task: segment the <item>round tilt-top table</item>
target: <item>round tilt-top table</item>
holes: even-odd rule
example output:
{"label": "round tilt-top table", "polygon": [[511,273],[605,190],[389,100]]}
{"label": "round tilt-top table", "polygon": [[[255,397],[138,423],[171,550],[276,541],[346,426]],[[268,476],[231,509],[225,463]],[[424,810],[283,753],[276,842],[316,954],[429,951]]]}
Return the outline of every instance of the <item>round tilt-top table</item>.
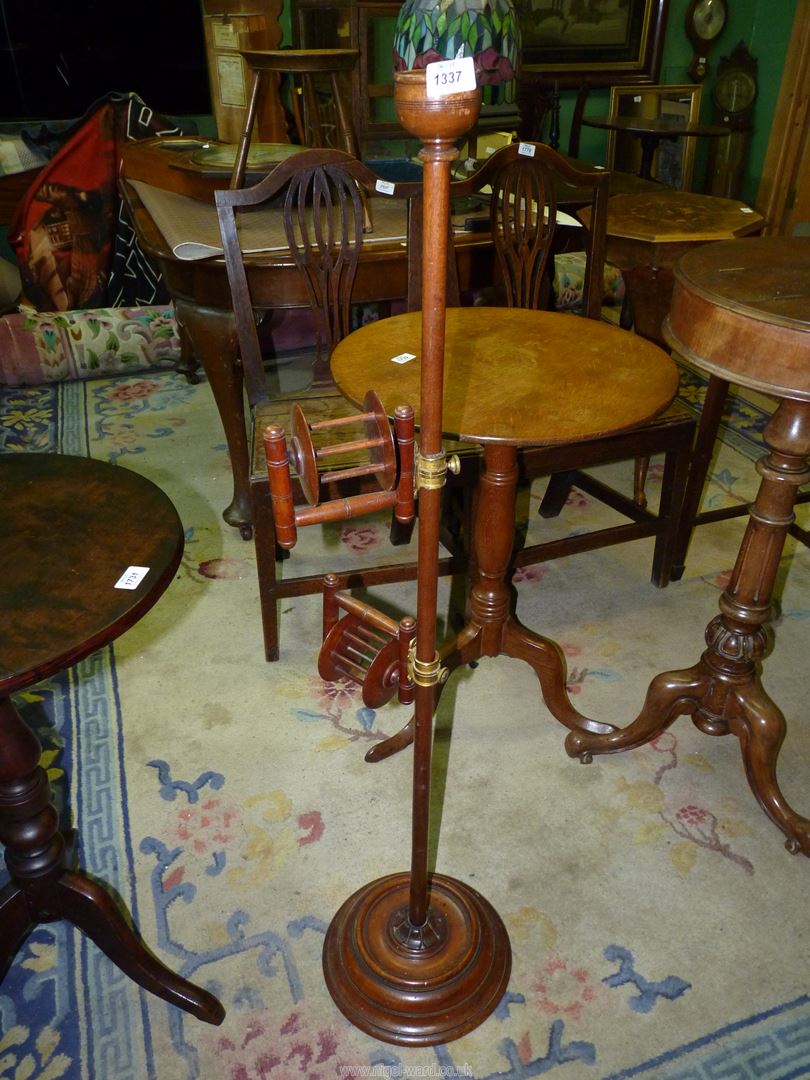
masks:
{"label": "round tilt-top table", "polygon": [[655,118],[618,115],[614,116],[583,116],[582,125],[605,130],[627,133],[638,138],[641,143],[641,160],[639,170],[639,177],[650,180],[655,152],[662,139],[676,139],[682,137],[717,137],[729,134],[730,129],[726,124],[702,123],[674,117],[661,117]]}
{"label": "round tilt-top table", "polygon": [[38,924],[64,918],[88,935],[119,968],[144,988],[206,1022],[220,1024],[225,1010],[211,994],[174,974],[148,951],[106,888],[76,867],[73,836],[60,831],[46,773],[39,763],[41,744],[17,712],[11,696],[77,663],[109,643],[140,620],[171,583],[183,552],[183,528],[173,504],[156,485],[128,470],[90,459],[56,455],[25,454],[0,456],[0,491],[4,508],[0,520],[0,836],[10,879],[0,892],[0,970],[5,970],[29,931]]}
{"label": "round tilt-top table", "polygon": [[566,750],[587,762],[594,753],[609,753],[637,747],[655,738],[681,714],[690,714],[697,728],[710,735],[735,734],[738,738],[748,781],[763,810],[785,834],[788,851],[810,855],[810,820],[797,814],[787,803],[776,781],[776,764],[785,731],[785,717],[760,684],[759,664],[769,645],[768,621],[773,590],[786,535],[794,520],[793,508],[799,487],[810,480],[807,458],[810,453],[810,240],[767,237],[724,242],[700,248],[685,255],[676,268],[672,307],[664,330],[673,348],[712,375],[778,397],[779,403],[763,434],[769,452],[756,464],[761,481],[731,579],[720,600],[720,612],[705,630],[707,647],[695,667],[659,674],[651,683],[641,713],[628,727],[605,735],[586,730],[571,731],[566,740]]}
{"label": "round tilt-top table", "polygon": [[[446,437],[476,441],[484,446],[484,471],[480,480],[473,541],[476,579],[470,592],[470,622],[442,656],[442,665],[449,670],[482,656],[503,653],[527,661],[537,673],[545,703],[558,720],[573,730],[584,724],[604,733],[610,727],[587,720],[573,708],[565,688],[565,666],[558,645],[524,628],[511,613],[511,591],[506,578],[513,547],[519,446],[559,445],[619,432],[646,422],[668,408],[677,391],[678,375],[674,362],[660,348],[642,338],[598,321],[560,313],[512,308],[463,307],[446,310],[442,430]],[[366,387],[373,386],[383,402],[420,401],[420,315],[417,311],[372,323],[345,338],[334,350],[331,365],[337,386],[353,402],[361,401]],[[371,750],[369,760],[378,760],[409,742],[410,728]],[[391,359],[410,352],[414,358],[403,364]]]}

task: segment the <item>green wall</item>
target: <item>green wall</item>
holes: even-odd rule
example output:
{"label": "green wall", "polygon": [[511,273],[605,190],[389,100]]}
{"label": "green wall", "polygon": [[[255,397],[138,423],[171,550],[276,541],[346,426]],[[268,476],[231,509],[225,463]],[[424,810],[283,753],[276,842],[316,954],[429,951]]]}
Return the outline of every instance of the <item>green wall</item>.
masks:
{"label": "green wall", "polygon": [[[784,60],[798,0],[729,0],[729,22],[709,55],[710,71],[704,84],[702,118],[709,119],[711,115],[711,88],[720,58],[729,54],[740,41],[744,41],[759,64],[759,90],[754,112],[754,125],[742,198],[749,203],[755,202],[770,131],[770,126],[778,95]],[[689,0],[671,0],[659,81],[668,84],[690,82],[687,69],[693,50],[685,34],[684,22]],[[605,133],[583,127],[579,156],[598,162],[604,161]],[[566,150],[574,94],[564,94],[561,103],[561,150]],[[706,140],[697,140],[695,189],[699,191],[705,171]],[[595,114],[607,111],[608,91],[593,91],[589,97],[586,111]]]}

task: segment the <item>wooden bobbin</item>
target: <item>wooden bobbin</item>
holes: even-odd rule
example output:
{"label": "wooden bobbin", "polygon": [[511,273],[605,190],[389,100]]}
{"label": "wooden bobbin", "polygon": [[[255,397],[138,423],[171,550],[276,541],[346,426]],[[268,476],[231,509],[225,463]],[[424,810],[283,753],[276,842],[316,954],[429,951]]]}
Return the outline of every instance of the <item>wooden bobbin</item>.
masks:
{"label": "wooden bobbin", "polygon": [[[410,677],[408,661],[410,647],[416,632],[415,619],[405,616],[399,623],[348,593],[337,591],[337,578],[330,574],[324,580],[323,634],[324,640],[319,654],[318,671],[323,680],[350,679],[362,685],[362,700],[368,708],[380,708],[397,693],[400,704],[411,704],[414,698],[414,684]],[[347,612],[341,619],[340,610]]]}
{"label": "wooden bobbin", "polygon": [[[414,465],[414,415],[412,406],[400,404],[395,411],[393,431],[379,397],[374,391],[368,391],[364,400],[364,412],[350,416],[309,423],[299,405],[293,405],[289,445],[283,428],[276,424],[269,425],[263,433],[277,541],[282,548],[290,549],[296,544],[298,526],[346,519],[392,506],[398,522],[412,521],[415,511],[413,483]],[[381,490],[320,502],[321,486],[373,477]],[[357,425],[364,428],[364,437],[341,443],[332,443],[316,448],[312,435]],[[322,472],[320,467],[330,458],[364,452],[369,456],[365,463]],[[294,507],[291,468],[295,469],[308,507]]]}

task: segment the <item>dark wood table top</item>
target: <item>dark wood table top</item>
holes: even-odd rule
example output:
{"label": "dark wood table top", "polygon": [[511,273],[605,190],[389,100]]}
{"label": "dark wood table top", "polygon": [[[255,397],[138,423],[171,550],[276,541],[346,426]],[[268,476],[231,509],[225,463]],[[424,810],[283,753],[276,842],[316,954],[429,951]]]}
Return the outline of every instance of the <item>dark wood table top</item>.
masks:
{"label": "dark wood table top", "polygon": [[656,136],[660,138],[673,138],[683,136],[718,136],[730,134],[730,129],[727,125],[710,123],[691,122],[687,119],[672,117],[636,117],[623,115],[613,116],[583,116],[582,123],[587,126],[602,129],[628,132],[632,134]]}
{"label": "dark wood table top", "polygon": [[[0,492],[3,506],[0,527],[0,696],[18,691],[72,665],[107,644],[140,620],[170,585],[183,553],[183,529],[175,508],[165,493],[150,481],[122,467],[91,459],[49,454],[0,454]],[[115,586],[131,567],[148,567],[148,571],[134,590]]]}
{"label": "dark wood table top", "polygon": [[[447,309],[444,367],[443,429],[446,436],[479,442],[518,445],[562,444],[619,432],[647,421],[667,408],[678,390],[677,366],[662,349],[638,336],[598,321],[563,313],[507,308],[464,307]],[[359,405],[367,389],[375,389],[390,414],[399,403],[413,404],[419,423],[421,350],[421,314],[416,312],[381,320],[354,331],[336,347],[331,362],[333,377],[346,398]],[[416,358],[400,365],[391,359],[404,353],[414,353]]]}
{"label": "dark wood table top", "polygon": [[688,252],[676,265],[672,306],[664,331],[668,341],[685,356],[714,375],[781,397],[810,400],[810,238],[751,237],[706,245]]}

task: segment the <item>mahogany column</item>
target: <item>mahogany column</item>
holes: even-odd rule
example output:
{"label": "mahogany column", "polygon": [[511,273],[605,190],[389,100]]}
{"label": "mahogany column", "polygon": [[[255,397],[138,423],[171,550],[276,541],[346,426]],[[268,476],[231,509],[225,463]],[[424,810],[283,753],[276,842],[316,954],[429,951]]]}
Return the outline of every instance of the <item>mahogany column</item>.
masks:
{"label": "mahogany column", "polygon": [[494,1010],[506,989],[511,968],[511,951],[506,931],[495,909],[464,882],[428,872],[428,830],[430,803],[430,771],[436,691],[447,672],[441,669],[435,641],[440,501],[447,465],[442,447],[442,404],[450,166],[457,153],[453,143],[475,123],[480,107],[480,90],[429,99],[424,70],[395,74],[395,103],[399,119],[407,131],[423,140],[424,197],[422,309],[421,442],[417,468],[419,487],[419,523],[417,627],[413,677],[416,682],[411,870],[370,882],[346,901],[328,928],[323,957],[325,980],[335,1002],[350,1022],[378,1039],[405,1045],[431,1045],[457,1038],[476,1027]]}

